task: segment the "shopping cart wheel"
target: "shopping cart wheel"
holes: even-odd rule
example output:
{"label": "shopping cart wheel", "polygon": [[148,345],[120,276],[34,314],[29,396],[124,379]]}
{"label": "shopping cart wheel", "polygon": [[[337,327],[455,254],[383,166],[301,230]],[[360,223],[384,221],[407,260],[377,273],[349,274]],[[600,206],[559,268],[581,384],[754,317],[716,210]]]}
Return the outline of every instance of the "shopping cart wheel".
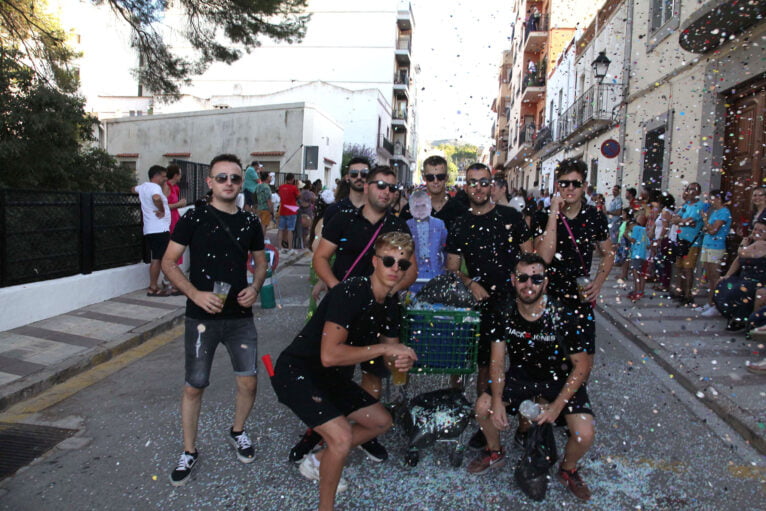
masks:
{"label": "shopping cart wheel", "polygon": [[459,445],[450,453],[450,463],[453,467],[457,468],[461,467],[463,462],[465,449]]}
{"label": "shopping cart wheel", "polygon": [[405,464],[409,466],[413,467],[417,465],[419,461],[419,451],[411,449],[405,455]]}

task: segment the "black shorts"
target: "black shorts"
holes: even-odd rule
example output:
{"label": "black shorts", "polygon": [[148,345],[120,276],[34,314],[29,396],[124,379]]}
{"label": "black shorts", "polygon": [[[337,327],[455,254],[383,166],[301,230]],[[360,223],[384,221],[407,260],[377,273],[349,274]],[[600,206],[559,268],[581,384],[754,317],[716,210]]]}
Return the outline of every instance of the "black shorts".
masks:
{"label": "black shorts", "polygon": [[160,260],[163,256],[170,240],[170,232],[163,232],[161,233],[153,233],[144,235],[148,247],[150,252],[150,260]]}
{"label": "black shorts", "polygon": [[253,192],[251,192],[245,189],[243,189],[243,193],[245,202],[246,205],[253,206],[254,204],[254,199]]}
{"label": "black shorts", "polygon": [[[509,404],[507,410],[509,414],[516,415],[520,404],[525,400],[530,399],[541,398],[550,403],[557,398],[566,382],[566,378],[562,377],[558,380],[537,381],[528,378],[524,371],[515,368],[506,373],[502,399]],[[572,414],[585,414],[594,415],[587,392],[586,384],[582,384],[572,397],[562,411],[556,422],[559,426],[565,424],[565,416]],[[486,392],[491,395],[491,387]]]}
{"label": "black shorts", "polygon": [[325,368],[320,363],[283,354],[278,358],[275,368],[275,375],[270,379],[278,400],[289,408],[309,427],[313,428],[341,416],[347,416],[360,409],[373,405],[378,401],[353,381],[349,375],[354,373],[345,367]]}

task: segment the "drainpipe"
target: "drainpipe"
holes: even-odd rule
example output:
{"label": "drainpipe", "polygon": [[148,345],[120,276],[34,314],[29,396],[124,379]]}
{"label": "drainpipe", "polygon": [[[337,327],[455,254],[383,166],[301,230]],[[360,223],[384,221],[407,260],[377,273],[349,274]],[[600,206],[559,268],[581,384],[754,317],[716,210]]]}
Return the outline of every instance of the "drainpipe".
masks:
{"label": "drainpipe", "polygon": [[623,75],[622,94],[622,106],[619,123],[619,141],[621,150],[619,154],[617,168],[617,184],[623,186],[625,154],[625,147],[627,115],[627,111],[628,105],[627,101],[630,85],[630,81],[632,50],[633,19],[634,15],[634,0],[627,0],[626,30],[622,74]]}

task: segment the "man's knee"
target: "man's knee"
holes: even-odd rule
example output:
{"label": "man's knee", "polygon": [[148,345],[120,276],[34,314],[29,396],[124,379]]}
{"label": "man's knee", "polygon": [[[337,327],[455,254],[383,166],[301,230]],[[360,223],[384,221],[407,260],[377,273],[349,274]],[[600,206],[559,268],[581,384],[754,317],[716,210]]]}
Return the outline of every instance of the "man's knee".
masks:
{"label": "man's knee", "polygon": [[183,396],[186,398],[195,400],[201,398],[204,392],[204,387],[197,387],[187,384],[183,387]]}
{"label": "man's knee", "polygon": [[588,446],[592,445],[595,438],[595,429],[591,415],[584,415],[580,416],[575,414],[567,417],[568,426],[570,431],[570,438],[581,445]]}
{"label": "man's knee", "polygon": [[257,386],[257,376],[238,376],[236,379],[238,390],[248,394],[252,394],[256,392]]}
{"label": "man's knee", "polygon": [[342,454],[350,451],[352,439],[352,431],[351,426],[347,421],[343,421],[330,429],[329,431],[322,431],[321,434],[328,447]]}
{"label": "man's knee", "polygon": [[475,406],[475,411],[477,418],[483,419],[488,417],[491,406],[491,396],[486,393],[482,393],[477,400]]}

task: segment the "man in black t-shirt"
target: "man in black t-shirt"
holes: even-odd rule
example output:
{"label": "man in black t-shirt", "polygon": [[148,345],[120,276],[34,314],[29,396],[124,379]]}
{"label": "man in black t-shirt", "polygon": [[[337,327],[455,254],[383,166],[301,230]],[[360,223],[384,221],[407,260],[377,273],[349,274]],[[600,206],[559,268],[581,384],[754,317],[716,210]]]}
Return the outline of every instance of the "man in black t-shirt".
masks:
{"label": "man in black t-shirt", "polygon": [[[552,199],[550,209],[539,212],[535,218],[535,250],[549,265],[550,285],[547,292],[570,310],[578,320],[578,327],[591,343],[595,343],[595,326],[593,306],[614,263],[614,254],[609,235],[606,216],[594,207],[586,205],[583,199],[587,168],[583,161],[575,159],[565,159],[556,167],[557,193]],[[596,244],[600,246],[603,255],[596,275],[584,289],[584,301],[578,295],[577,278],[583,276],[589,277],[593,251]]]}
{"label": "man in black t-shirt", "polygon": [[413,350],[399,343],[400,314],[397,296],[390,293],[403,279],[413,252],[412,238],[406,233],[390,232],[378,237],[374,243],[373,272],[369,277],[352,277],[333,286],[312,317],[295,339],[279,356],[271,382],[279,401],[289,407],[299,418],[324,439],[326,448],[303,458],[299,468],[302,476],[319,481],[321,510],[332,510],[336,491],[343,491],[347,485],[341,477],[344,463],[350,449],[370,441],[391,427],[392,418],[378,400],[353,381],[353,365],[373,359],[379,359],[399,371],[408,371],[417,358]]}
{"label": "man in black t-shirt", "polygon": [[369,160],[364,157],[353,157],[349,162],[346,174],[342,178],[348,182],[349,188],[349,196],[341,200],[328,205],[323,216],[323,224],[326,225],[334,215],[340,211],[352,209],[358,209],[365,204],[365,184],[371,168]]}
{"label": "man in black t-shirt", "polygon": [[[199,459],[196,445],[197,427],[204,388],[208,385],[213,356],[218,344],[224,344],[229,353],[236,378],[237,392],[233,424],[226,437],[236,451],[238,459],[245,464],[254,461],[254,449],[244,427],[256,397],[257,379],[257,336],[251,308],[265,279],[267,262],[265,257],[263,232],[258,218],[251,213],[240,210],[235,202],[242,185],[242,168],[237,156],[224,154],[212,159],[207,183],[212,193],[209,203],[186,213],[178,222],[162,261],[162,269],[172,284],[187,296],[185,327],[185,383],[181,405],[184,451],[170,477],[171,484],[177,486],[187,483]],[[190,275],[188,280],[175,263],[188,246],[190,251]],[[254,283],[248,285],[246,275],[249,256],[255,259]],[[227,283],[230,287],[227,296],[221,297],[213,292],[215,282]]]}
{"label": "man in black t-shirt", "polygon": [[[331,289],[349,277],[370,275],[373,270],[373,259],[372,240],[382,234],[390,232],[410,233],[406,223],[392,214],[390,208],[397,188],[396,175],[390,167],[378,166],[368,173],[365,189],[365,203],[358,209],[348,209],[337,212],[324,226],[321,239],[312,259],[316,275]],[[380,397],[381,379],[389,373],[384,364],[375,360],[361,364],[362,374],[361,386],[376,398]],[[319,438],[308,431],[291,453],[290,458],[295,461],[300,460]],[[401,280],[389,291],[393,294],[410,286],[417,279],[417,268],[414,254],[410,254],[412,265]],[[374,439],[362,446],[369,458],[377,462],[387,459],[386,449]],[[330,261],[334,254],[335,260],[331,268]]]}
{"label": "man in black t-shirt", "polygon": [[[544,260],[537,254],[524,254],[511,277],[516,296],[514,303],[504,312],[503,321],[496,326],[502,333],[503,339],[493,344],[491,350],[491,382],[488,391],[480,395],[476,404],[476,416],[487,441],[487,448],[467,466],[470,473],[479,474],[504,465],[505,455],[500,443],[499,432],[509,428],[507,412],[516,415],[523,400],[536,400],[542,403],[540,415],[535,420],[536,424],[555,423],[567,423],[570,434],[558,474],[559,478],[574,495],[583,500],[590,499],[590,492],[577,470],[577,463],[591,447],[594,437],[594,420],[585,384],[592,368],[594,347],[589,338],[579,335],[577,324],[569,310],[545,294],[549,284]],[[521,418],[515,441],[522,446],[531,423]],[[508,354],[509,366],[505,372],[505,355]]]}
{"label": "man in black t-shirt", "polygon": [[[470,207],[467,214],[457,218],[449,231],[446,244],[447,260],[446,267],[457,274],[468,287],[477,301],[481,302],[481,317],[478,358],[477,394],[483,392],[487,385],[489,366],[490,343],[496,339],[499,332],[495,327],[497,312],[511,297],[510,275],[522,251],[528,252],[532,251],[531,234],[521,214],[512,208],[496,205],[490,201],[491,173],[486,165],[478,163],[467,168],[465,189],[468,194]],[[465,260],[468,275],[461,273],[461,258]]]}
{"label": "man in black t-shirt", "polygon": [[[451,198],[446,190],[446,185],[448,174],[447,161],[442,156],[434,155],[429,157],[424,161],[422,174],[425,181],[425,185],[431,200],[432,211],[431,216],[442,220],[449,231],[454,221],[460,216],[464,215],[468,209],[463,202],[455,198]],[[406,204],[398,217],[403,220],[413,219],[409,204]]]}

